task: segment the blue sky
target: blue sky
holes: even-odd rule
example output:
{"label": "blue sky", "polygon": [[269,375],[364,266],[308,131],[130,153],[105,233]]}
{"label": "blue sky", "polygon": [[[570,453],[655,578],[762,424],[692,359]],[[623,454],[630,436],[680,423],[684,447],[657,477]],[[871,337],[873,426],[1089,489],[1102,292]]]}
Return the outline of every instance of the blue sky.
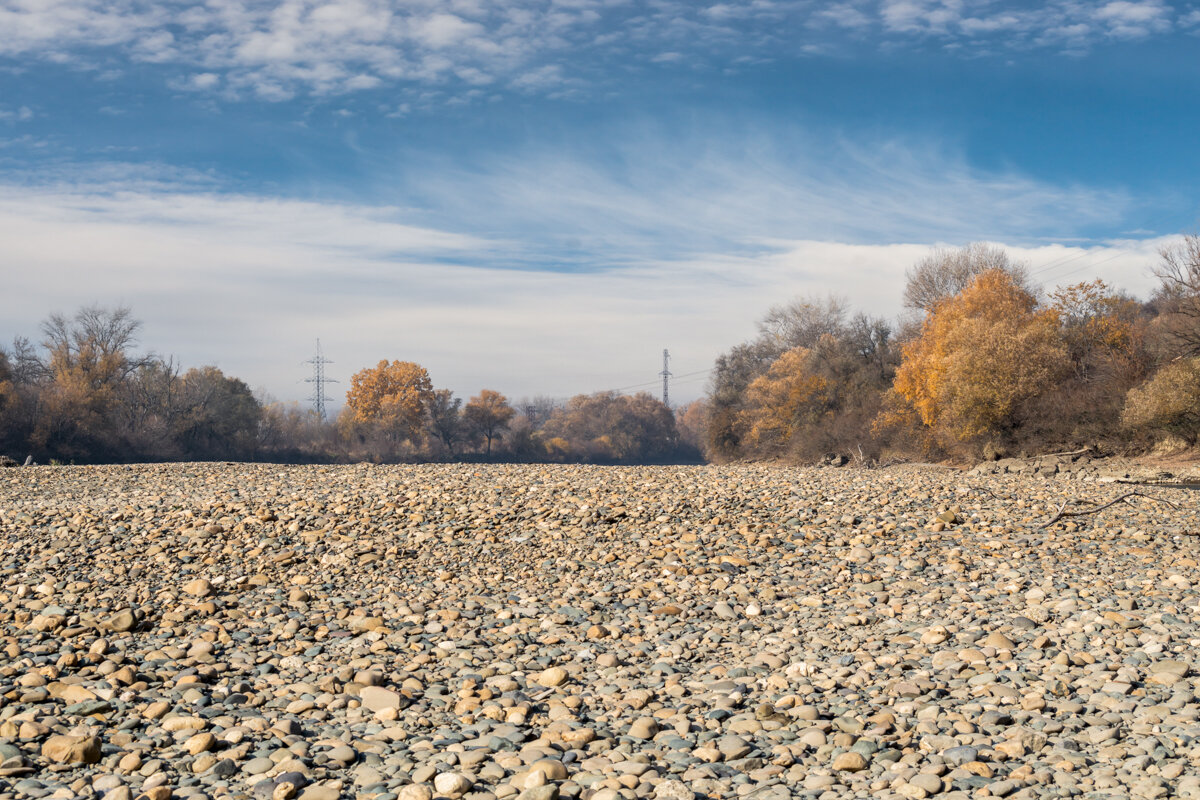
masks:
{"label": "blue sky", "polygon": [[[1145,295],[1157,246],[1197,225],[1200,178],[1200,6],[1147,1],[1016,3],[910,0],[828,3],[759,0],[713,4],[614,0],[195,2],[0,0],[0,258],[10,290],[0,295],[0,337],[32,333],[43,316],[93,302],[129,304],[146,323],[145,342],[190,364],[213,363],[286,401],[304,397],[302,361],[321,336],[338,378],[385,357],[420,361],[438,383],[467,396],[486,386],[514,395],[567,394],[653,382],[662,347],[671,347],[678,374],[701,372],[719,351],[749,336],[765,308],[799,294],[837,293],[870,312],[895,316],[905,268],[932,246],[984,239],[1011,247],[1047,286],[1098,276]],[[690,400],[704,388],[702,373],[680,383],[676,397]]]}

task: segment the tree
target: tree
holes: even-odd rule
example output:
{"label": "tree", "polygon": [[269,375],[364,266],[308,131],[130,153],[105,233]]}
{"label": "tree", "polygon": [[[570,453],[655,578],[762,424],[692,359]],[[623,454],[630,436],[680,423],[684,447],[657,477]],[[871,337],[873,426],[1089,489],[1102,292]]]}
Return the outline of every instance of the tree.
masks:
{"label": "tree", "polygon": [[1161,324],[1171,355],[1200,356],[1200,235],[1188,234],[1177,243],[1163,247],[1160,251],[1160,261],[1153,271],[1161,283],[1154,298],[1163,309]]}
{"label": "tree", "polygon": [[787,351],[774,362],[765,374],[753,381],[747,390],[745,408],[739,413],[739,426],[743,431],[742,440],[747,447],[761,454],[777,454],[789,445],[794,435],[800,427],[815,422],[830,409],[828,393],[829,382],[811,370],[812,351],[807,348],[798,347]]}
{"label": "tree", "polygon": [[760,338],[753,341],[737,345],[728,352],[717,357],[708,388],[709,407],[705,438],[705,450],[717,459],[729,459],[738,457],[741,445],[738,416],[743,407],[747,388],[759,376],[765,372],[781,352],[777,344]]}
{"label": "tree", "polygon": [[611,391],[572,397],[563,408],[557,409],[543,427],[540,433],[549,456],[574,458],[597,461],[643,462],[664,459],[677,453],[678,439],[673,413],[661,401],[644,392],[634,396],[622,395]]}
{"label": "tree", "polygon": [[1038,310],[1035,298],[1006,271],[995,269],[979,274],[961,294],[938,302],[926,318],[919,338],[905,346],[893,388],[916,410],[925,425],[940,432],[951,442],[1010,430],[1018,404],[1049,389],[1066,368],[1068,356],[1058,328],[1057,314],[1052,310]]}
{"label": "tree", "polygon": [[958,249],[938,248],[920,260],[906,272],[907,283],[904,292],[904,306],[929,313],[942,300],[958,295],[970,285],[976,277],[987,271],[998,270],[1009,275],[1013,283],[1031,295],[1035,295],[1025,266],[1011,260],[1004,248],[982,242],[975,242]]}
{"label": "tree", "polygon": [[1058,316],[1064,340],[1078,381],[1085,383],[1093,382],[1101,373],[1110,378],[1127,374],[1132,370],[1140,374],[1145,364],[1143,349],[1143,324],[1141,306],[1137,301],[1113,291],[1104,281],[1098,279],[1061,288],[1051,293],[1052,307]]}
{"label": "tree", "polygon": [[430,428],[439,441],[443,444],[451,455],[456,454],[456,445],[462,440],[464,432],[464,423],[461,412],[462,399],[454,396],[452,391],[448,389],[435,390],[430,399],[429,410]]}
{"label": "tree", "polygon": [[18,422],[17,415],[13,413],[19,401],[10,361],[6,352],[0,348],[0,455],[6,455],[9,449],[17,445],[23,437]]}
{"label": "tree", "polygon": [[463,417],[471,429],[486,440],[486,454],[490,455],[493,441],[502,436],[517,412],[509,404],[507,398],[502,394],[493,390],[484,389],[477,396],[470,399],[464,408]]}
{"label": "tree", "polygon": [[44,357],[37,362],[45,385],[39,393],[41,401],[32,440],[36,446],[60,456],[90,458],[115,456],[118,445],[113,418],[119,397],[131,374],[154,360],[152,355],[138,356],[131,353],[140,323],[132,318],[130,309],[124,307],[108,310],[97,305],[81,308],[71,319],[56,313],[42,324]]}
{"label": "tree", "polygon": [[1121,422],[1129,429],[1158,430],[1178,436],[1193,446],[1200,437],[1200,358],[1182,358],[1164,367],[1143,385],[1129,391]]}
{"label": "tree", "polygon": [[779,352],[799,347],[812,348],[822,336],[829,335],[840,339],[845,329],[846,304],[843,299],[830,296],[823,300],[814,298],[800,297],[786,304],[772,307],[759,323],[760,338],[774,345]]}
{"label": "tree", "polygon": [[427,371],[419,365],[411,362],[381,360],[376,367],[363,369],[353,375],[347,393],[347,409],[352,421],[375,426],[394,442],[402,440],[417,441],[421,437],[433,393],[432,385]]}
{"label": "tree", "polygon": [[892,361],[891,335],[892,331],[891,325],[886,319],[870,316],[860,312],[854,316],[846,331],[845,340],[847,346],[857,354],[876,371],[880,379],[885,378]]}
{"label": "tree", "polygon": [[178,412],[174,415],[173,426],[176,438],[187,455],[196,458],[227,458],[253,452],[259,424],[262,418],[262,408],[247,385],[239,379],[226,376],[215,366],[189,369],[179,381]]}

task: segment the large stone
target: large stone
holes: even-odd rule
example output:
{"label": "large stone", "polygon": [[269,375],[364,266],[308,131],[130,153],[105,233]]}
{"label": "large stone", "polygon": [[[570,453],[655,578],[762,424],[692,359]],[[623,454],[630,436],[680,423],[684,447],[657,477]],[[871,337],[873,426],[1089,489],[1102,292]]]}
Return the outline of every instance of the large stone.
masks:
{"label": "large stone", "polygon": [[101,742],[96,736],[62,735],[54,735],[45,741],[41,748],[42,756],[56,763],[69,764],[93,764],[99,762],[101,755]]}
{"label": "large stone", "polygon": [[867,768],[868,762],[865,756],[858,752],[854,751],[846,751],[835,758],[832,763],[832,768],[837,771],[854,772],[858,772]]}
{"label": "large stone", "polygon": [[199,578],[185,584],[183,588],[186,593],[198,597],[205,597],[214,593],[213,585],[207,579]]}
{"label": "large stone", "polygon": [[401,709],[405,703],[405,698],[400,693],[378,686],[366,686],[361,689],[359,697],[361,704],[370,711],[377,712],[387,709]]}

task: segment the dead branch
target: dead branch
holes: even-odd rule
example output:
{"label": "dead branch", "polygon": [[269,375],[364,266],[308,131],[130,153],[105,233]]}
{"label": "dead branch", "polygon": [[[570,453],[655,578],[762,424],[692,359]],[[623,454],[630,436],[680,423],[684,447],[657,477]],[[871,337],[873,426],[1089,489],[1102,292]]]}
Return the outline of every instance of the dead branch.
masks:
{"label": "dead branch", "polygon": [[[1105,504],[1083,511],[1066,511],[1066,505],[1073,500],[1065,500],[1056,514],[1049,520],[1037,529],[1042,530],[1064,518],[1091,515],[1134,497],[1140,497],[1165,504],[1175,509],[1180,508],[1176,504],[1163,498],[1156,497],[1139,492],[1129,492]],[[1075,500],[1074,502],[1080,503],[1088,501]]]}
{"label": "dead branch", "polygon": [[1085,448],[1077,450],[1065,452],[1049,453],[1039,456],[1035,456],[1032,460],[1036,460],[1036,458],[1043,458],[1065,456],[1070,456],[1081,455],[1093,452],[1092,447],[1085,447]]}

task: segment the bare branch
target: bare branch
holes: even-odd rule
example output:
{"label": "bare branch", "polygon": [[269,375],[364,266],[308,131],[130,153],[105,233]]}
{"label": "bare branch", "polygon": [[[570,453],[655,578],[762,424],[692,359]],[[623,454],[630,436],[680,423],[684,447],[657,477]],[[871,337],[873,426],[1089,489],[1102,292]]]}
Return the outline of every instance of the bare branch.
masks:
{"label": "bare branch", "polygon": [[[1139,492],[1129,492],[1107,503],[1085,511],[1072,512],[1064,510],[1071,499],[1065,500],[1056,514],[1049,520],[1037,529],[1042,530],[1064,518],[1091,515],[1134,497],[1140,497],[1165,504],[1177,510],[1180,506],[1163,498],[1156,497]],[[1085,502],[1076,500],[1075,502]]]}

